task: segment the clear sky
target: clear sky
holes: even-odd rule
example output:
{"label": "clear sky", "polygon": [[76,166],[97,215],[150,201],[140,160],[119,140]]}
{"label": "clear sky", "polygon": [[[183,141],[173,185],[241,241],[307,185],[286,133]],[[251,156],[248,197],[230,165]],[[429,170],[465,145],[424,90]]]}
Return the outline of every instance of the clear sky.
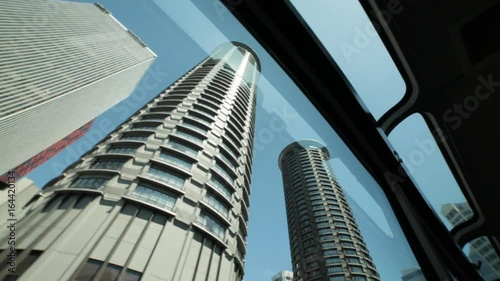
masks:
{"label": "clear sky", "polygon": [[[239,41],[248,45],[255,50],[261,60],[262,70],[258,92],[254,161],[250,201],[250,216],[245,281],[266,281],[279,270],[292,270],[290,256],[282,180],[277,163],[278,155],[285,146],[294,141],[305,139],[316,139],[326,144],[332,157],[331,165],[346,193],[363,235],[383,280],[401,280],[401,270],[418,266],[378,185],[360,164],[339,137],[320,115],[285,73],[258,43],[218,1],[167,1],[101,0],[102,4],[124,25],[140,37],[158,56],[147,77],[149,82],[142,81],[130,97],[96,119],[89,133],[29,175],[40,187],[57,175],[113,129],[188,70],[207,56],[217,45],[227,41]],[[378,118],[402,97],[406,87],[377,36],[370,36],[369,42],[361,47],[356,45],[360,30],[364,30],[369,22],[357,1],[315,1],[297,0],[292,2],[309,23],[350,81],[365,106]],[[421,189],[427,194],[432,194],[430,204],[438,210],[443,203],[464,201],[456,191],[456,184],[446,170],[435,144],[421,145],[431,139],[421,118],[414,116],[395,130],[390,139],[406,163],[412,164],[413,174]],[[346,56],[345,47],[348,43],[360,50]],[[415,150],[422,150],[423,159],[416,158]]]}

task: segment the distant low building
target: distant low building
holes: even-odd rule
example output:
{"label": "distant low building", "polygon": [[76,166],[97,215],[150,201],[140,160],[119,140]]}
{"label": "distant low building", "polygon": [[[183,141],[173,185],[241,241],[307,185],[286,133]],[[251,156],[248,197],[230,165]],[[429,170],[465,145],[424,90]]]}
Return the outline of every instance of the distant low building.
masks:
{"label": "distant low building", "polygon": [[289,271],[281,271],[275,275],[271,278],[271,281],[289,281],[293,280],[293,272]]}
{"label": "distant low building", "polygon": [[419,268],[413,268],[405,270],[402,273],[402,281],[426,281],[426,280],[421,269]]}

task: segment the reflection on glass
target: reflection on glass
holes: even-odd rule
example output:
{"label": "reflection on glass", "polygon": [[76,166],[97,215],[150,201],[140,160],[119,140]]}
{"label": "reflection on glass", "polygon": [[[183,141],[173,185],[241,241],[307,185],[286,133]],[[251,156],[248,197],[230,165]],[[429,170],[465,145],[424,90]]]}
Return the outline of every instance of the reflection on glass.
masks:
{"label": "reflection on glass", "polygon": [[231,43],[229,43],[218,47],[213,56],[214,60],[224,60],[228,63],[224,69],[240,77],[242,77],[247,84],[255,79],[258,71],[256,68],[256,62],[254,58],[248,53],[248,59],[244,60],[248,63],[246,64],[240,64],[244,57],[245,50],[240,47],[235,48],[228,54],[227,54],[230,49],[234,47]]}
{"label": "reflection on glass", "polygon": [[102,177],[84,176],[80,176],[73,182],[71,187],[76,188],[85,188],[94,189],[98,190],[103,188],[110,179],[109,177]]}
{"label": "reflection on glass", "polygon": [[174,155],[171,154],[167,152],[163,152],[159,154],[159,158],[164,161],[173,165],[177,167],[179,167],[189,171],[190,170],[192,166],[192,162],[189,161],[181,157]]}
{"label": "reflection on glass", "polygon": [[480,274],[483,277],[485,281],[489,281],[498,280],[500,277],[500,259],[498,254],[491,243],[488,238],[483,236],[475,239],[471,241],[464,246],[463,251],[468,257],[470,261],[474,263],[477,267]]}
{"label": "reflection on glass", "polygon": [[158,167],[153,166],[144,174],[159,181],[172,185],[174,187],[178,188],[182,188],[184,184],[185,180],[185,178],[184,178],[166,170],[166,169]]}
{"label": "reflection on glass", "polygon": [[198,218],[197,222],[204,226],[206,230],[207,230],[219,239],[223,240],[225,234],[226,228],[216,219],[206,213],[201,213],[199,217]]}
{"label": "reflection on glass", "polygon": [[[156,94],[184,73],[223,42],[238,41],[246,44],[256,52],[264,71],[259,80],[256,115],[251,118],[256,121],[251,198],[253,207],[248,239],[249,248],[245,256],[245,280],[265,280],[270,278],[269,268],[291,268],[285,210],[279,170],[276,166],[276,160],[280,151],[287,145],[295,140],[315,138],[332,148],[332,167],[337,173],[338,182],[344,187],[355,218],[382,280],[387,281],[401,281],[401,270],[418,266],[394,215],[381,189],[350,151],[344,143],[274,60],[219,1],[117,1],[103,0],[103,4],[126,26],[130,28],[152,48],[158,56],[151,75],[145,77],[146,81],[139,83],[139,90],[123,103],[128,108],[118,107],[110,110],[109,116],[120,116],[120,118],[111,118],[111,127],[117,126],[128,117],[124,112],[135,112],[149,99],[145,96]],[[233,168],[241,154],[228,142],[219,147],[221,153],[216,157]],[[200,223],[217,236],[223,237],[226,226],[204,215]],[[225,76],[243,75],[245,80],[255,79],[257,71],[248,66],[237,69],[226,67]],[[167,145],[177,150],[196,156],[199,149],[195,146],[187,146],[171,137]],[[212,180],[207,185],[208,189],[212,188],[214,193],[219,193],[231,199],[232,191],[224,185],[225,180],[218,181]],[[196,104],[192,107],[204,120],[212,120],[215,113],[202,105]],[[182,180],[177,181],[163,171],[150,168],[149,173],[158,179],[170,180],[181,187]],[[333,248],[330,244],[318,254],[333,258],[339,254],[340,240]],[[239,119],[231,119],[229,123],[233,123],[239,132],[245,129]],[[349,241],[344,241],[346,253],[356,254]],[[318,225],[329,221],[330,216],[320,216],[315,219]],[[151,109],[170,113],[174,106]],[[314,206],[318,205],[316,201],[318,195],[313,195],[310,199]],[[345,223],[339,221],[338,230],[344,231]],[[343,274],[336,274],[333,280],[345,279]],[[312,256],[319,249],[307,248]],[[325,192],[326,204],[332,197]],[[136,147],[131,151],[111,151],[123,153],[135,152]],[[36,182],[43,186],[43,179],[37,178]],[[248,61],[253,66],[255,58],[250,57]],[[175,105],[178,100],[178,96],[171,100]],[[382,73],[385,71],[374,71],[370,74]],[[234,56],[242,53],[235,49]],[[384,84],[391,84],[381,79]],[[314,222],[306,221],[312,226]],[[80,2],[94,2],[89,0]]]}
{"label": "reflection on glass", "polygon": [[426,281],[425,277],[424,277],[423,273],[420,268],[408,268],[410,269],[403,270],[401,280],[404,281]]}
{"label": "reflection on glass", "polygon": [[448,221],[454,226],[455,226],[472,218],[473,214],[473,213],[468,203],[464,202],[460,203],[450,203],[442,205],[441,214],[445,216]]}
{"label": "reflection on glass", "polygon": [[[405,83],[377,32],[380,26],[372,23],[359,2],[347,0],[339,1],[306,1],[292,0],[293,5],[304,19],[345,75],[362,101],[377,120],[393,106],[402,99],[406,91]],[[402,6],[398,3],[391,12],[397,13],[402,10]]]}
{"label": "reflection on glass", "polygon": [[[448,229],[452,229],[455,225],[449,221],[441,211],[442,208],[447,209],[444,205],[453,202],[467,202],[457,182],[443,156],[434,138],[433,134],[420,114],[416,113],[403,120],[390,134],[389,139],[406,169],[414,179],[420,192],[428,201],[430,205],[439,216]],[[463,216],[460,222],[464,221],[466,217],[470,219],[471,215]],[[464,208],[469,204],[465,204]]]}
{"label": "reflection on glass", "polygon": [[176,201],[176,197],[165,192],[161,192],[151,187],[140,184],[136,188],[132,194],[131,197],[150,203],[159,207],[164,208],[168,210],[172,210],[174,206]]}

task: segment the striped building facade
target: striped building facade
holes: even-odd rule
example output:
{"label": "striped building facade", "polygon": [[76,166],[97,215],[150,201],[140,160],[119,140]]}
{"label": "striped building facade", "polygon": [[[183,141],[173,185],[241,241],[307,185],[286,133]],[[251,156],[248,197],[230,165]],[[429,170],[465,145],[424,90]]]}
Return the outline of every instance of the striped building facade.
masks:
{"label": "striped building facade", "polygon": [[[62,139],[45,149],[41,152],[16,167],[10,170],[15,172],[16,178],[20,178],[26,175],[53,157],[72,144],[88,132],[92,126],[94,120],[87,123]],[[6,173],[0,177],[0,182],[7,182],[8,177],[10,176]]]}
{"label": "striped building facade", "polygon": [[90,121],[120,101],[129,96],[154,60],[156,55],[100,5],[51,0],[2,0],[0,4],[0,137],[2,160],[0,164],[0,174],[22,163]]}

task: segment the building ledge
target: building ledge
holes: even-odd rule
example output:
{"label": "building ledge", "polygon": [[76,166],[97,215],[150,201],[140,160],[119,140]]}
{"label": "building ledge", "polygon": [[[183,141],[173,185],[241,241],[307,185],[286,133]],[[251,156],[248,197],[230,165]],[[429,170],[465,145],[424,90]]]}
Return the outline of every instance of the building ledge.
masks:
{"label": "building ledge", "polygon": [[124,200],[140,204],[141,205],[143,205],[161,212],[167,215],[172,217],[176,217],[176,213],[173,212],[173,211],[165,209],[150,203],[145,202],[139,199],[134,198],[130,196],[125,195],[121,197],[124,199]]}
{"label": "building ledge", "polygon": [[215,215],[224,223],[228,226],[232,225],[231,224],[227,217],[226,217],[211,206],[202,200],[198,202],[202,205],[203,205],[203,207]]}
{"label": "building ledge", "polygon": [[193,226],[204,233],[211,237],[216,242],[221,245],[224,249],[228,248],[227,244],[221,239],[216,236],[202,226],[196,223],[192,223]]}

